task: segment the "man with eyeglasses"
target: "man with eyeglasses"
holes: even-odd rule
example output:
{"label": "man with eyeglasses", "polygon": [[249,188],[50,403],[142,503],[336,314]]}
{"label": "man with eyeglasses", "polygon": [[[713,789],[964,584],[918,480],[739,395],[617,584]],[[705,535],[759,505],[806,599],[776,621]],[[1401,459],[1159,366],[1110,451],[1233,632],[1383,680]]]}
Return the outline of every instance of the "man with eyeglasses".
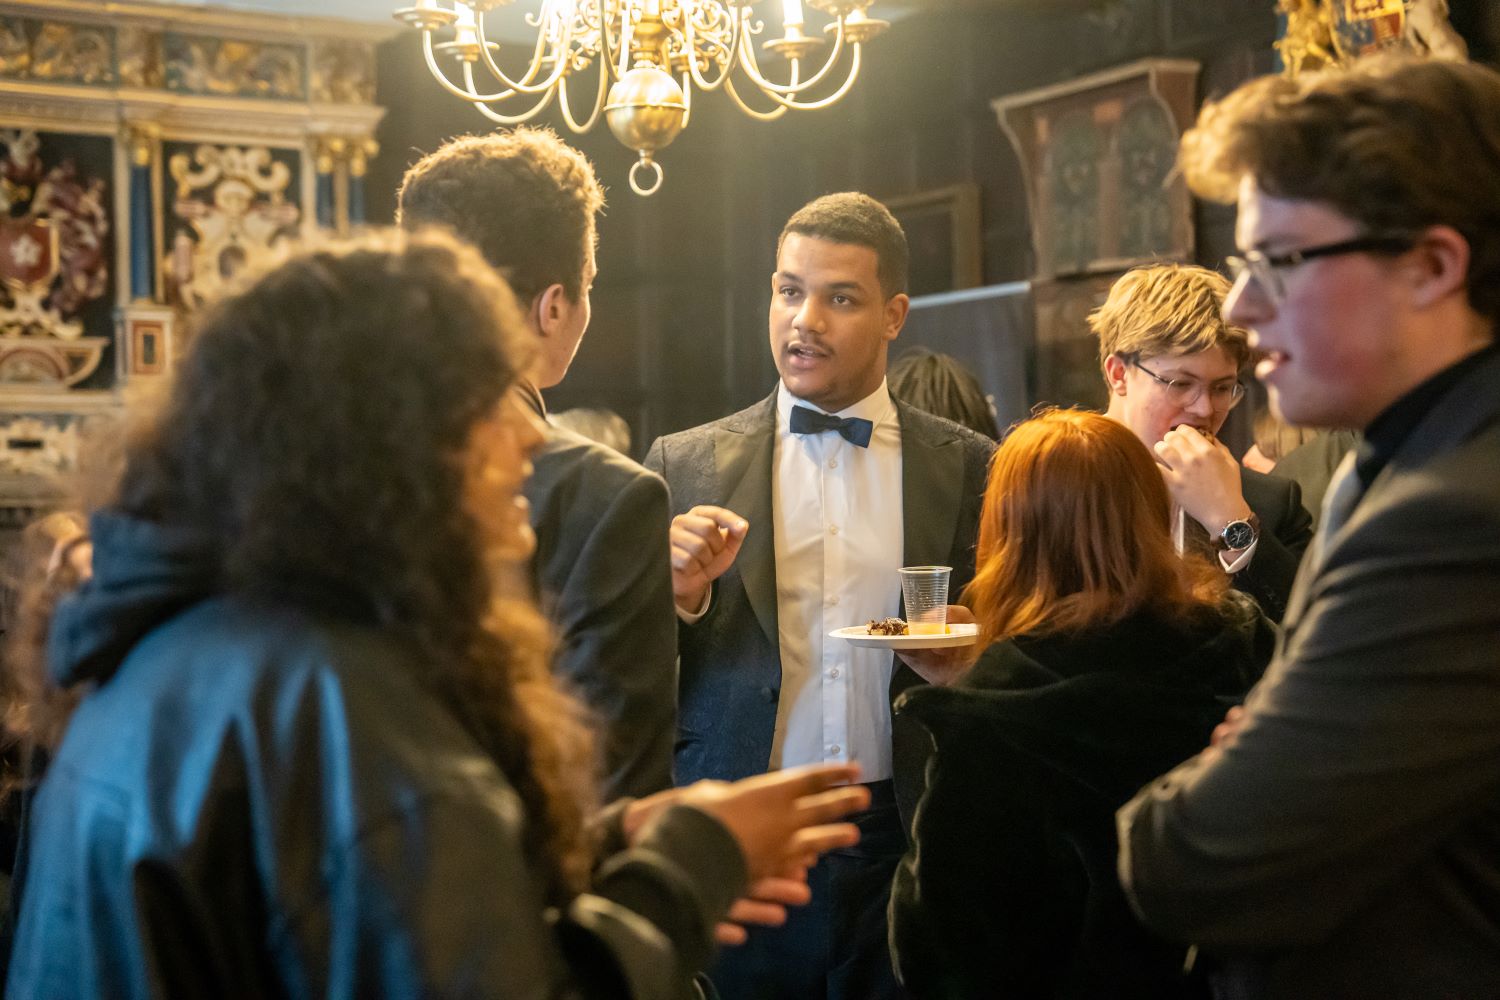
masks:
{"label": "man with eyeglasses", "polygon": [[1303,424],[1363,428],[1365,441],[1345,459],[1325,499],[1322,521],[1294,588],[1277,652],[1261,683],[1215,733],[1213,746],[1149,786],[1119,813],[1121,879],[1139,914],[1157,932],[1195,943],[1215,960],[1218,995],[1248,998],[1500,998],[1500,346],[1500,72],[1470,64],[1380,58],[1341,74],[1261,79],[1206,107],[1183,143],[1184,174],[1200,195],[1238,201],[1236,280],[1224,312],[1265,356],[1256,369],[1286,419]]}
{"label": "man with eyeglasses", "polygon": [[1230,410],[1245,396],[1239,375],[1249,356],[1246,331],[1225,321],[1220,313],[1230,285],[1221,275],[1200,267],[1170,264],[1136,268],[1115,281],[1105,303],[1088,317],[1100,344],[1100,361],[1110,398],[1105,414],[1127,426],[1155,453],[1175,504],[1174,534],[1179,550],[1195,549],[1216,558],[1238,588],[1254,597],[1270,619],[1281,619],[1299,562],[1312,536],[1312,522],[1294,482],[1242,468],[1217,436]]}

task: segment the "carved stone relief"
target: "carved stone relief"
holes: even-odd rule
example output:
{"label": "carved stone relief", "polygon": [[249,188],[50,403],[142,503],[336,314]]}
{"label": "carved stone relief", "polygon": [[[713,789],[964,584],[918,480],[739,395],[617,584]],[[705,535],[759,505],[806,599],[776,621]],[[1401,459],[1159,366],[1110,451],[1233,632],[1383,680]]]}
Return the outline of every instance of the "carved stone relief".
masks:
{"label": "carved stone relief", "polygon": [[177,189],[172,213],[176,224],[163,261],[169,300],[193,310],[215,296],[237,272],[270,254],[281,240],[294,235],[301,215],[297,206],[286,198],[293,179],[290,166],[265,147],[224,147],[199,144],[191,155],[181,151],[168,157],[168,169]]}
{"label": "carved stone relief", "polygon": [[305,99],[305,50],[295,46],[186,35],[168,31],[163,37],[165,87],[169,90],[193,94],[290,99]]}
{"label": "carved stone relief", "polygon": [[116,82],[114,29],[108,26],[8,16],[0,19],[0,76],[51,82],[83,84],[110,85]]}
{"label": "carved stone relief", "polygon": [[71,159],[47,168],[41,156],[41,140],[33,130],[2,130],[0,136],[5,155],[0,162],[0,385],[62,388],[86,379],[100,362],[108,337],[86,336],[80,315],[86,306],[105,295],[109,281],[109,217],[104,179],[82,176]]}
{"label": "carved stone relief", "polygon": [[373,48],[369,43],[343,40],[316,41],[313,46],[310,80],[310,99],[318,102],[364,104],[373,103],[375,99],[375,61]]}

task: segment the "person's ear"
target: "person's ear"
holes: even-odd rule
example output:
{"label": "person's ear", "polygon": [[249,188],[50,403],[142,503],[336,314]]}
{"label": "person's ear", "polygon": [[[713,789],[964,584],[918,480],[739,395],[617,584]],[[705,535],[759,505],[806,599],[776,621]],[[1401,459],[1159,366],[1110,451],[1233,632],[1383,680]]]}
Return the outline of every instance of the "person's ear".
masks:
{"label": "person's ear", "polygon": [[571,303],[562,284],[555,283],[546,288],[534,298],[531,313],[534,326],[540,336],[547,338],[554,334],[564,319],[566,308]]}
{"label": "person's ear", "polygon": [[1113,353],[1104,358],[1103,369],[1105,380],[1111,395],[1125,396],[1127,387],[1126,378],[1128,366],[1119,353]]}
{"label": "person's ear", "polygon": [[885,332],[885,339],[889,341],[894,340],[899,334],[903,327],[909,313],[910,299],[906,293],[898,293],[886,301],[884,308]]}
{"label": "person's ear", "polygon": [[1413,303],[1419,308],[1427,308],[1455,293],[1463,294],[1467,284],[1472,251],[1468,240],[1456,230],[1446,225],[1434,225],[1422,233],[1409,255],[1415,267],[1412,289]]}

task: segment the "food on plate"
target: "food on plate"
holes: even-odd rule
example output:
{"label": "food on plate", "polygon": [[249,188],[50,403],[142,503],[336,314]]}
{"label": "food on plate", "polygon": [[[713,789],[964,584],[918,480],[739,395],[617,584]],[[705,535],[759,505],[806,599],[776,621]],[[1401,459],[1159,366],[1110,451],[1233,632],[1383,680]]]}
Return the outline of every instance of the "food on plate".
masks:
{"label": "food on plate", "polygon": [[900,618],[891,617],[879,620],[872,620],[867,623],[867,630],[869,634],[895,636],[908,634],[909,630],[906,622]]}

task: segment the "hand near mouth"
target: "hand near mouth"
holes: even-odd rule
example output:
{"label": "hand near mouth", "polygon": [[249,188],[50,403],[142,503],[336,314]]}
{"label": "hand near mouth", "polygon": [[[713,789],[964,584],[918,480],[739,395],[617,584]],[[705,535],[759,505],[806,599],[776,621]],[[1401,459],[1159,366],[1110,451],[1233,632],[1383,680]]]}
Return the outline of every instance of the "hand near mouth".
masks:
{"label": "hand near mouth", "polygon": [[1180,424],[1168,432],[1154,447],[1168,489],[1177,504],[1214,538],[1231,521],[1248,518],[1252,511],[1243,498],[1239,465],[1226,447],[1209,433],[1187,424]]}

